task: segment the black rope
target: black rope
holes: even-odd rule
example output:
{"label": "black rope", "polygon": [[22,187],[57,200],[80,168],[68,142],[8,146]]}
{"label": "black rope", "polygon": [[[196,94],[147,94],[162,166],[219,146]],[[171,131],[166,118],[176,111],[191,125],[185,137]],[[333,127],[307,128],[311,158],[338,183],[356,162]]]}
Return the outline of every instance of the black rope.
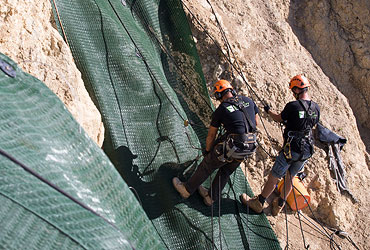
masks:
{"label": "black rope", "polygon": [[96,0],[94,0],[94,2],[99,12],[100,18],[101,29],[104,45],[106,53],[106,61],[108,73],[111,85],[112,86],[116,101],[117,101],[118,105],[119,113],[123,130],[128,148],[130,148],[129,143],[129,139],[128,141],[126,130],[124,125],[123,112],[121,108],[120,102],[118,96],[117,91],[113,83],[113,81],[110,70],[109,59],[108,47],[105,35],[103,25],[104,27],[103,16],[101,10],[99,6],[96,2]]}
{"label": "black rope", "polygon": [[[286,244],[285,249],[288,249],[289,240],[288,231],[288,223],[287,210],[287,206],[285,203],[284,209],[286,224]],[[284,177],[284,184],[283,182],[284,193],[283,198],[284,196],[284,200],[286,200],[286,174]]]}
{"label": "black rope", "polygon": [[[305,249],[308,249],[309,247],[309,245],[306,245],[305,239],[303,231],[302,224],[300,216],[300,213],[298,213],[298,218],[300,226],[301,233],[302,235],[303,242]],[[298,206],[296,198],[296,195],[293,188],[293,194],[296,207],[296,211],[298,211]],[[289,177],[290,180],[289,180],[292,187],[293,187],[293,183],[292,179],[294,178],[296,178],[291,176],[290,172],[289,171],[289,175],[290,179]]]}
{"label": "black rope", "polygon": [[[271,241],[278,242],[278,240],[274,238],[270,238],[266,236],[259,234],[258,232],[252,231],[248,225],[249,221],[248,218],[249,212],[249,208],[247,205],[247,223],[246,228],[247,226],[247,231],[248,233],[250,229],[254,234],[255,234],[264,239]],[[232,191],[235,199],[237,199],[236,194],[236,192],[234,188],[234,184],[232,183],[230,179],[228,181],[230,188]],[[269,230],[273,231],[271,227],[263,225],[257,225],[259,224],[250,223],[254,226],[262,227]],[[237,212],[237,214],[240,214],[240,211],[238,206],[236,206]],[[236,174],[236,170],[234,173],[234,178]],[[241,221],[244,223],[245,223],[243,220]],[[239,217],[240,219],[242,218],[240,217]]]}
{"label": "black rope", "polygon": [[[212,233],[211,231],[212,239],[212,250],[214,245],[215,247],[214,240],[214,230],[213,219],[214,215],[213,212],[213,208],[214,206],[212,202],[211,209],[211,221]],[[210,185],[211,189],[210,187],[211,191],[211,198],[213,197],[213,193],[212,182],[211,176],[209,176]]]}
{"label": "black rope", "polygon": [[[262,100],[253,89],[250,85],[245,78],[240,66],[233,51],[232,50],[225,34],[225,41],[227,45],[228,48],[232,53],[234,57],[237,67],[234,64],[228,56],[224,53],[222,49],[217,43],[217,42],[209,33],[204,27],[199,20],[192,12],[188,6],[181,0],[182,5],[185,7],[198,24],[203,30],[206,35],[211,39],[217,48],[226,59],[229,63],[242,78],[242,79],[248,88],[249,91],[264,105],[266,105],[265,101]],[[272,142],[271,137],[265,126],[263,122],[263,117],[259,114],[260,118],[269,140]],[[219,25],[219,29],[223,30],[221,26],[218,21],[217,22]],[[214,13],[215,17],[217,21],[217,17]],[[208,0],[206,1],[210,4]]]}
{"label": "black rope", "polygon": [[131,35],[129,31],[119,15],[116,10],[112,4],[110,0],[108,0],[108,2],[110,5],[115,14],[119,20],[122,26],[125,30],[131,41],[137,50],[141,57],[148,70],[152,77],[161,89],[169,101],[169,102],[173,107],[176,112],[183,121],[187,120],[185,119],[184,119],[177,108],[168,96],[159,82],[159,81],[155,76],[155,75],[149,66],[149,65],[143,55],[135,41]]}
{"label": "black rope", "polygon": [[144,174],[154,161],[159,151],[161,144],[161,142],[166,140],[169,141],[174,150],[174,151],[179,164],[180,162],[180,160],[175,146],[172,140],[167,136],[163,136],[159,128],[159,119],[162,108],[162,101],[156,89],[154,80],[152,77],[152,75],[150,75],[153,85],[153,89],[155,94],[158,99],[159,103],[159,108],[156,119],[156,128],[159,135],[159,138],[157,138],[158,145],[155,153],[148,165],[146,166],[142,172]]}
{"label": "black rope", "polygon": [[[299,189],[294,186],[292,187],[296,190],[297,190],[304,199],[305,201],[308,205],[308,207],[311,213],[314,218],[314,221],[318,223],[321,226],[325,232],[328,237],[329,235],[329,234],[325,227],[324,227],[323,223],[320,222],[315,215],[308,201],[304,195]],[[334,241],[334,242],[337,246],[338,247],[340,246]],[[331,228],[327,227],[328,229],[333,230],[335,229],[329,229]],[[336,229],[335,231],[337,231]]]}
{"label": "black rope", "polygon": [[[178,64],[177,62],[167,48],[160,40],[158,36],[149,23],[145,19],[143,16],[142,18],[151,35],[155,40],[159,46],[158,46],[164,53],[173,63],[178,71],[180,71],[180,76],[184,77],[184,79],[186,79],[190,86],[206,104],[211,111],[213,111],[213,109],[211,105],[207,99],[204,96],[194,85],[192,80],[190,80],[188,76],[184,71]],[[193,122],[189,121],[188,121],[190,125],[202,128],[206,128],[205,127],[204,125],[199,125]],[[134,5],[137,1],[133,1],[131,8],[131,13],[134,17],[133,9]],[[198,73],[193,70],[193,73]]]}
{"label": "black rope", "polygon": [[[221,175],[219,175],[219,182],[218,180],[219,185],[218,192],[219,190],[218,195],[218,217],[219,233],[220,249],[222,250],[222,236],[221,219],[221,188],[220,190],[221,186],[221,182],[220,184],[221,179]],[[212,186],[212,183],[211,184]]]}
{"label": "black rope", "polygon": [[[60,193],[83,208],[87,210],[96,216],[100,217],[102,219],[116,230],[122,234],[123,235],[124,235],[122,231],[114,224],[80,201],[57,186],[53,183],[43,177],[36,172],[25,165],[9,154],[1,149],[0,150],[0,154],[7,158],[14,163],[19,166],[27,172],[29,173],[58,192]],[[130,245],[133,250],[134,248],[130,241],[126,240]]]}
{"label": "black rope", "polygon": [[[265,103],[256,93],[249,84],[242,73],[234,64],[225,54],[222,49],[217,43],[215,39],[213,38],[196,17],[185,3],[181,0],[182,5],[183,5],[197,22],[201,27],[204,31],[207,36],[212,40],[218,49],[220,51],[230,64],[237,72],[240,75],[250,91],[252,92],[263,105],[265,105]],[[236,62],[238,61],[236,60],[235,60]],[[239,64],[238,66],[240,67]]]}
{"label": "black rope", "polygon": [[[182,68],[180,67],[175,59],[164,44],[163,44],[154,30],[147,20],[142,16],[142,20],[143,20],[151,35],[155,40],[164,54],[173,62],[176,68],[176,69],[180,71],[180,75],[184,77],[190,84],[189,84],[193,90],[197,92],[201,98],[212,111],[212,107],[209,102],[200,92],[194,85],[192,80],[190,80],[188,76]],[[131,13],[134,17],[133,11],[133,8],[136,2],[137,1],[133,1],[131,7]],[[193,70],[194,71],[192,72],[197,74],[197,72]],[[141,14],[135,13],[139,15]]]}

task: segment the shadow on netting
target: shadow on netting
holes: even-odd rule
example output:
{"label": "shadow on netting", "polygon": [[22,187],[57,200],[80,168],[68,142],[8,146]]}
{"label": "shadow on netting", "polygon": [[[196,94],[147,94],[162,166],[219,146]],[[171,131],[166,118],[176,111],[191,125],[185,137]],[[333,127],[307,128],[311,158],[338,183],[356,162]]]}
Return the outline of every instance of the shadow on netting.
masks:
{"label": "shadow on netting", "polygon": [[150,219],[156,219],[164,213],[172,209],[179,201],[177,192],[174,189],[172,185],[172,177],[181,175],[183,178],[187,178],[182,174],[187,168],[191,173],[196,167],[197,161],[192,160],[182,163],[169,162],[162,164],[159,168],[141,172],[138,166],[134,164],[134,160],[138,156],[133,154],[126,146],[121,146],[115,150],[115,165],[118,171],[137,198]]}

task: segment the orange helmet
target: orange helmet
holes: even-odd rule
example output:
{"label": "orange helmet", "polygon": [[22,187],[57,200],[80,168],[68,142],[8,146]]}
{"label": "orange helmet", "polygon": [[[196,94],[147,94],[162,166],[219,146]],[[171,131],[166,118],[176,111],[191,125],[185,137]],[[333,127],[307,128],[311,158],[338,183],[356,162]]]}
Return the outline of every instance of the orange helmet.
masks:
{"label": "orange helmet", "polygon": [[228,90],[233,90],[233,88],[230,83],[226,80],[218,80],[214,85],[214,94],[217,100],[220,100],[222,97],[225,90],[230,89]]}
{"label": "orange helmet", "polygon": [[214,93],[218,92],[220,93],[227,89],[233,89],[233,88],[230,83],[226,80],[221,80],[217,81],[214,85]]}
{"label": "orange helmet", "polygon": [[290,80],[289,84],[289,88],[291,89],[295,87],[302,89],[308,87],[310,87],[310,84],[308,80],[305,76],[301,75],[296,75]]}

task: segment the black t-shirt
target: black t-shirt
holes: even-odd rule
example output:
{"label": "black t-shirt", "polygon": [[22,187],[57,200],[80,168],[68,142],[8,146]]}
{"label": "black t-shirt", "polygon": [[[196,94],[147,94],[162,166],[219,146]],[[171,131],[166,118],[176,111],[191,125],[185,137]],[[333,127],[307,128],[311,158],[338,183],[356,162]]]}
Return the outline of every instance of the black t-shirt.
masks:
{"label": "black t-shirt", "polygon": [[[245,128],[244,117],[243,119],[244,113],[238,107],[229,103],[225,99],[218,107],[212,115],[211,126],[219,128],[222,124],[223,125],[227,133],[231,133],[240,134],[246,133]],[[251,122],[256,126],[255,116],[259,111],[253,100],[247,97],[243,96],[237,96],[242,99],[244,107],[246,107],[247,113]],[[248,125],[250,132],[252,128]]]}
{"label": "black t-shirt", "polygon": [[[302,106],[298,100],[287,103],[281,114],[282,119],[286,122],[286,127],[284,133],[285,136],[288,131],[304,131],[307,127],[311,128],[319,122],[320,114],[320,109],[317,103],[313,101],[303,100],[299,100],[308,108],[306,108],[309,114],[307,114],[303,106]],[[308,121],[312,118],[312,122]],[[306,118],[311,117],[308,119]]]}

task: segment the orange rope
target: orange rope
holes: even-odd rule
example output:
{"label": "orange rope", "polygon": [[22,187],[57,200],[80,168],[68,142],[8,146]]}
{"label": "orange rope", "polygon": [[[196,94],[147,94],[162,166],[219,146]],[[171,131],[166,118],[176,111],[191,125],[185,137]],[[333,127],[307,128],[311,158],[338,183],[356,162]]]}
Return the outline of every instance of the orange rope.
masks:
{"label": "orange rope", "polygon": [[55,0],[53,0],[54,7],[57,15],[60,26],[64,37],[64,39],[68,47],[70,48],[65,32],[62,24],[58,9],[56,5]]}

